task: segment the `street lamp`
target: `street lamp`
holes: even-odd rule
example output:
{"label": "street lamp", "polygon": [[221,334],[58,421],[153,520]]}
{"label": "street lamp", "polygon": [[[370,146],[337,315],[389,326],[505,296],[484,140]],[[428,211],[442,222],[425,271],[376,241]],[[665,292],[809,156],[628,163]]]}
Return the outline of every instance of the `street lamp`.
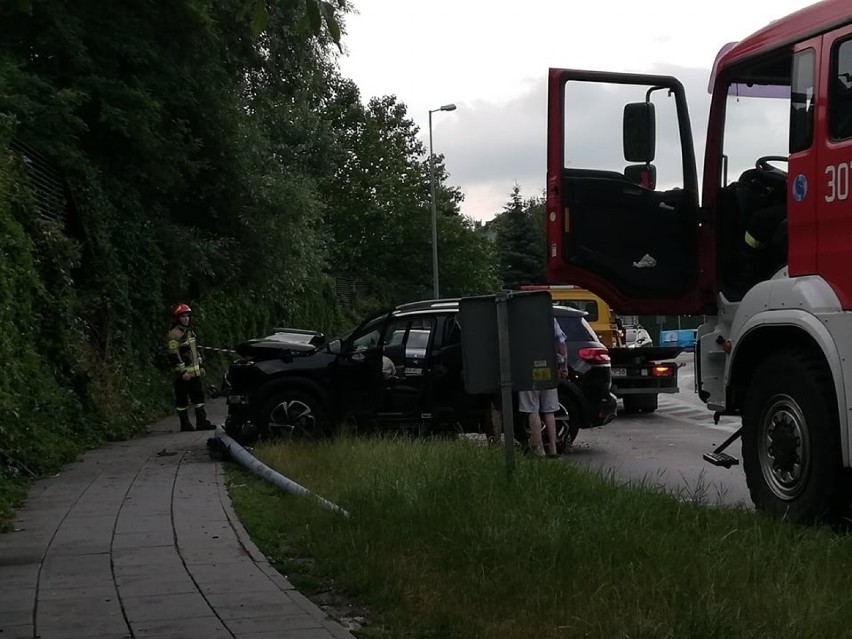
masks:
{"label": "street lamp", "polygon": [[434,158],[432,142],[432,113],[439,111],[452,111],[457,108],[455,104],[447,104],[433,110],[429,110],[429,141],[430,163],[430,181],[431,203],[432,242],[433,282],[433,295],[434,299],[440,298],[439,287],[438,258],[437,245],[437,221],[434,172]]}

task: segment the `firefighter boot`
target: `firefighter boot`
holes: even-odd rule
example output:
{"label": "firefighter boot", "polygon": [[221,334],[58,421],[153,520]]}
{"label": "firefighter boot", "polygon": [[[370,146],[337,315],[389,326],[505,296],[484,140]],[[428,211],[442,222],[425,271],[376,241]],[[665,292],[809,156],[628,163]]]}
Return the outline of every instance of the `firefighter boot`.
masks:
{"label": "firefighter boot", "polygon": [[180,422],[180,431],[183,432],[189,431],[193,431],[194,429],[190,421],[187,409],[181,409],[183,410],[178,410],[178,414]]}
{"label": "firefighter boot", "polygon": [[195,408],[196,424],[196,430],[215,430],[215,425],[207,419],[205,408],[202,406]]}

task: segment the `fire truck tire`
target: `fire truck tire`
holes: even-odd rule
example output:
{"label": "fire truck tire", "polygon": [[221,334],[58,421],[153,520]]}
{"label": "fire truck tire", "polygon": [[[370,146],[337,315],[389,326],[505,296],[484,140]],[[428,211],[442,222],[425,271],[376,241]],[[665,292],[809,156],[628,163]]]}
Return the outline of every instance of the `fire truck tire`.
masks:
{"label": "fire truck tire", "polygon": [[849,483],[842,467],[836,397],[831,376],[821,357],[807,351],[796,350],[775,353],[759,365],[748,388],[743,415],[742,455],[746,480],[752,500],[758,510],[776,517],[799,523],[833,522],[845,514]]}

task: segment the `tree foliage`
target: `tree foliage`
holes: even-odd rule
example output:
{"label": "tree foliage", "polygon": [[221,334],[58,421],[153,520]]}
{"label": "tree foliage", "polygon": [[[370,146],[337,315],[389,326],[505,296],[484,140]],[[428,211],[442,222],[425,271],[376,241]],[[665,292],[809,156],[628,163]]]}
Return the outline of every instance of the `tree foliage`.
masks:
{"label": "tree foliage", "polygon": [[[0,149],[8,149],[11,139],[23,141],[59,168],[67,187],[67,203],[50,218],[43,216],[22,155],[0,152],[0,349],[7,367],[0,391],[0,473],[39,474],[90,443],[129,432],[169,406],[168,377],[157,369],[169,306],[176,301],[189,301],[206,344],[228,346],[282,323],[334,331],[347,321],[348,310],[334,295],[333,276],[343,275],[368,283],[375,303],[395,303],[431,292],[431,262],[428,159],[404,105],[391,95],[363,102],[357,87],[338,73],[335,48],[344,33],[345,0],[176,0],[168,3],[43,0],[0,3]],[[488,291],[494,284],[494,260],[489,244],[458,211],[462,193],[449,185],[442,158],[436,158],[441,274],[446,294]]]}
{"label": "tree foliage", "polygon": [[523,285],[545,283],[545,270],[546,246],[544,232],[544,203],[542,198],[532,198],[524,200],[521,195],[519,186],[515,185],[510,194],[510,198],[503,210],[493,222],[496,227],[496,247],[499,263],[499,276],[504,288],[516,289]]}
{"label": "tree foliage", "polygon": [[[341,143],[338,149],[337,170],[324,187],[328,195],[328,225],[332,234],[333,266],[338,272],[351,274],[369,283],[374,290],[381,291],[382,301],[390,303],[422,298],[430,294],[432,278],[431,259],[431,218],[428,157],[423,159],[425,151],[416,126],[408,116],[406,107],[393,96],[372,99],[362,108],[358,89],[351,81],[341,80],[337,86],[328,113]],[[460,191],[444,184],[447,175],[442,158],[436,157],[436,200],[438,207],[439,274],[444,284],[441,294],[452,295],[490,290],[494,286],[493,257],[486,239],[475,232],[471,220],[459,215]]]}

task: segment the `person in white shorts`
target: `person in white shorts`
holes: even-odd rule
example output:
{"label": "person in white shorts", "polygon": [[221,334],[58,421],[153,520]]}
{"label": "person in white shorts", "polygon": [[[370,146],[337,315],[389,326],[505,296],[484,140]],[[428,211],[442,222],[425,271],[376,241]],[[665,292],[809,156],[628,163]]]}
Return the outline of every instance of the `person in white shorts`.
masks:
{"label": "person in white shorts", "polygon": [[[528,420],[530,432],[530,443],[533,454],[541,457],[545,456],[541,430],[541,414],[543,416],[548,438],[548,456],[556,457],[558,453],[556,447],[556,427],[555,414],[559,409],[558,393],[556,388],[548,389],[524,391],[519,391],[519,412],[528,414]],[[567,377],[568,371],[566,358],[567,352],[565,344],[566,338],[557,321],[553,319],[555,345],[560,378]]]}

